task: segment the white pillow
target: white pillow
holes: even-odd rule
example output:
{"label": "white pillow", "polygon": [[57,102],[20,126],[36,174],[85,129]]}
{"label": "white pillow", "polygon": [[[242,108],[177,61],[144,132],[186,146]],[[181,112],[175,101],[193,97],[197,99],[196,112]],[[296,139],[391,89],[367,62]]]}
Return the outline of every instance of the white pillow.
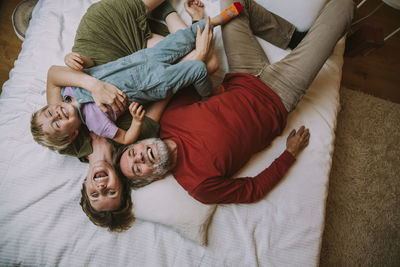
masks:
{"label": "white pillow", "polygon": [[205,246],[207,243],[207,229],[212,216],[216,208],[216,205],[206,205],[199,202],[193,198],[180,186],[172,175],[169,175],[165,178],[149,185],[133,191],[132,198],[134,205],[134,214],[136,218],[144,220],[159,223],[171,227],[181,234],[185,237],[198,243]]}

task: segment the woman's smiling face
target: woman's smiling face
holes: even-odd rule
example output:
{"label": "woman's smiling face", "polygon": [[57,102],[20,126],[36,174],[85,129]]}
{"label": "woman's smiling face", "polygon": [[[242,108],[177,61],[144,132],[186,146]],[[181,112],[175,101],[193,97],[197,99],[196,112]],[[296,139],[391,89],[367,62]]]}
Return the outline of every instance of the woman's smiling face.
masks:
{"label": "woman's smiling face", "polygon": [[99,211],[103,211],[116,210],[120,207],[122,198],[122,185],[120,180],[113,166],[106,161],[102,160],[94,163],[90,169],[87,177],[84,182],[87,194],[91,205],[95,210]]}

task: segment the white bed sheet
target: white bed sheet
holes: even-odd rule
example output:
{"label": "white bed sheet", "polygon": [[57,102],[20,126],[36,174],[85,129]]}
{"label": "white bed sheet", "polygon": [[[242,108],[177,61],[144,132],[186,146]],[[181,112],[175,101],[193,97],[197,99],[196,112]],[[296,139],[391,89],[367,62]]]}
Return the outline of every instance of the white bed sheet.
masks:
{"label": "white bed sheet", "polygon": [[[332,158],[337,114],[339,109],[339,91],[344,43],[341,41],[294,112],[290,114],[287,127],[283,135],[275,140],[269,148],[253,157],[250,162],[238,175],[255,175],[273,161],[284,149],[286,137],[291,129],[304,124],[310,128],[311,134],[310,144],[284,179],[267,197],[255,204],[237,205],[219,205],[211,221],[208,233],[208,246],[202,246],[183,237],[171,228],[158,224],[137,220],[131,229],[121,234],[113,233],[93,225],[82,211],[79,204],[81,183],[89,167],[72,157],[59,155],[35,144],[30,134],[29,123],[31,113],[45,104],[45,84],[47,71],[50,65],[57,64],[62,65],[64,55],[71,49],[76,28],[87,7],[96,0],[40,0],[36,7],[20,54],[0,97],[0,265],[103,266],[317,266],[324,223],[325,202]],[[262,4],[291,21],[297,26],[306,28],[315,17],[300,12],[300,7],[314,9],[315,13],[322,7],[323,0],[295,1],[262,0]],[[215,47],[223,66],[214,78],[215,83],[222,79],[226,65],[220,33],[216,28],[215,37]],[[272,62],[289,53],[263,43]],[[218,1],[206,0],[207,14],[214,15],[219,9]],[[175,3],[185,20],[189,20],[180,1]]]}

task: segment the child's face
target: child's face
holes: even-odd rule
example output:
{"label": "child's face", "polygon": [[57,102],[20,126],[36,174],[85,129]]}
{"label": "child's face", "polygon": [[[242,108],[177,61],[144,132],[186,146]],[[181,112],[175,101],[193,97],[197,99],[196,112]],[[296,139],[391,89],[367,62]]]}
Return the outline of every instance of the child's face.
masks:
{"label": "child's face", "polygon": [[52,104],[47,107],[38,117],[38,121],[41,125],[42,123],[43,131],[52,136],[60,136],[62,135],[75,136],[81,124],[81,121],[77,109],[70,103],[61,102],[63,103]]}

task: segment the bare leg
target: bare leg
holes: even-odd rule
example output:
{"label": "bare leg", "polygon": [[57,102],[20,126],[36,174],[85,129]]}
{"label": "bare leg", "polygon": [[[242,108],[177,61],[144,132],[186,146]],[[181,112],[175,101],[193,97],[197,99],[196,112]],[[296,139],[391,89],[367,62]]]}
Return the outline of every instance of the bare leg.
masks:
{"label": "bare leg", "polygon": [[[191,16],[193,22],[193,20],[200,21],[198,20],[204,19],[204,4],[199,0],[186,0],[184,4],[186,12]],[[171,33],[173,33],[180,29],[188,28],[186,24],[182,19],[176,12],[172,12],[166,17],[165,21],[170,32]]]}
{"label": "bare leg", "polygon": [[172,12],[166,17],[165,21],[167,25],[168,29],[170,33],[174,33],[178,30],[182,29],[187,28],[187,26],[186,24],[179,15],[179,14],[175,12]]}
{"label": "bare leg", "polygon": [[[170,33],[175,33],[177,30],[187,28],[186,23],[182,19],[177,12],[172,12],[167,15],[163,17],[162,13],[166,14],[165,12],[170,12],[172,7],[168,8],[166,7],[171,5],[168,2],[168,5],[164,4],[166,10],[161,9],[164,11],[159,10],[161,13],[153,14],[157,19],[164,20]],[[193,19],[198,20],[203,19],[204,15],[204,5],[201,1],[197,0],[185,0],[185,7],[188,13]],[[163,0],[143,0],[143,1],[147,8],[149,12],[159,5],[165,1]],[[160,8],[164,8],[162,5]],[[167,1],[169,0],[164,0]]]}
{"label": "bare leg", "polygon": [[[169,14],[168,14],[165,20],[168,29],[170,33],[175,33],[177,30],[187,28],[186,24],[182,19],[177,12],[173,12]],[[143,2],[147,8],[149,13],[155,8],[163,2],[166,0],[143,0]],[[157,43],[163,39],[164,38],[160,35],[152,33],[152,35],[147,41],[147,48],[152,47]]]}

